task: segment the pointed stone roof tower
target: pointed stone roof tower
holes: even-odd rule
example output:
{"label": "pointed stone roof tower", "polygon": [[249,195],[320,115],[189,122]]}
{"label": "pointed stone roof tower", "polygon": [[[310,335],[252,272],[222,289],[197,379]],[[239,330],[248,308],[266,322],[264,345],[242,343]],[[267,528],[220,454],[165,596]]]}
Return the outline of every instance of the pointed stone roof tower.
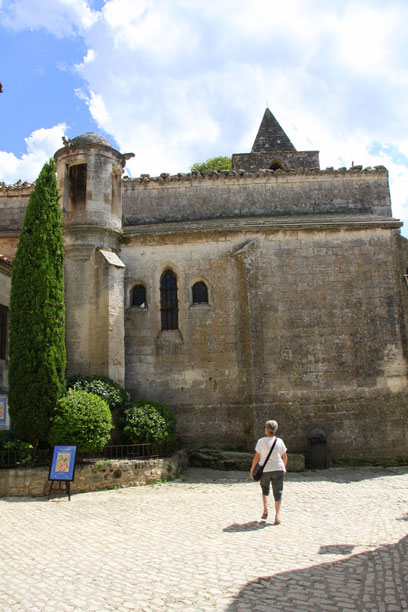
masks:
{"label": "pointed stone roof tower", "polygon": [[256,172],[262,169],[284,172],[289,171],[305,169],[309,170],[319,168],[319,151],[297,151],[288,137],[270,110],[266,108],[265,112],[252,148],[251,153],[241,154],[234,154],[232,157],[233,170],[243,170],[246,172]]}
{"label": "pointed stone roof tower", "polygon": [[266,108],[263,118],[256,137],[251,152],[256,153],[271,151],[297,151],[286,134],[274,116],[268,108]]}

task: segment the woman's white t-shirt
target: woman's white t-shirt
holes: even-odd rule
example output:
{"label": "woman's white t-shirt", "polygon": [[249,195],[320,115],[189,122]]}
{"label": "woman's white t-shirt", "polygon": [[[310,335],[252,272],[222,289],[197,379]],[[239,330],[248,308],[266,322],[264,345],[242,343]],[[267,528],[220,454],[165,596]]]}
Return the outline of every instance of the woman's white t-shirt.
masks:
{"label": "woman's white t-shirt", "polygon": [[[284,443],[280,438],[276,438],[276,445],[263,471],[268,472],[282,470],[286,470],[281,456],[286,453],[287,449]],[[260,454],[259,464],[263,465],[272,446],[275,440],[275,436],[271,437],[264,437],[259,439],[254,450]]]}

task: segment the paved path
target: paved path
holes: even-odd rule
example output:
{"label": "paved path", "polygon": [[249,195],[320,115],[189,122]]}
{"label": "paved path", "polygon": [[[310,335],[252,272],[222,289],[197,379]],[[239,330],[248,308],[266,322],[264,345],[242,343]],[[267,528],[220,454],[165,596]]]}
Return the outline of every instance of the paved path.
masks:
{"label": "paved path", "polygon": [[0,610],[58,611],[83,610],[116,610],[267,611],[352,610],[395,611],[408,609],[408,468],[376,468],[337,469],[288,475],[285,483],[281,526],[259,521],[261,502],[259,485],[249,481],[246,473],[188,469],[179,481],[158,485],[75,495],[70,503],[66,498],[51,499],[0,499]]}

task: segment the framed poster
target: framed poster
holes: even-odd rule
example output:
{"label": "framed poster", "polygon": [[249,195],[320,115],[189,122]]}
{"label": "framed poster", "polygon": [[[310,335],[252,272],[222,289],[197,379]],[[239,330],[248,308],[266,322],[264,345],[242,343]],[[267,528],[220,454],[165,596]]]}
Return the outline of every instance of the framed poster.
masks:
{"label": "framed poster", "polygon": [[7,395],[0,395],[0,430],[9,430],[10,428],[10,423],[9,419],[7,399]]}
{"label": "framed poster", "polygon": [[67,481],[71,482],[74,478],[76,455],[77,446],[63,446],[55,445],[53,451],[53,455],[49,475],[49,480],[56,481]]}

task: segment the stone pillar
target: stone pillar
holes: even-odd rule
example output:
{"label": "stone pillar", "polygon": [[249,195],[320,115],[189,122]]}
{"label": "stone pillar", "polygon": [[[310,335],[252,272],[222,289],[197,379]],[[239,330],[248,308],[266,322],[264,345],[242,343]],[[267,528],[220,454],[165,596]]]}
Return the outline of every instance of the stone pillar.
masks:
{"label": "stone pillar", "polygon": [[65,245],[65,293],[66,315],[66,340],[67,362],[67,377],[77,374],[90,375],[91,361],[89,349],[90,333],[89,305],[91,301],[93,286],[91,281],[92,273],[92,266],[94,250],[93,245]]}
{"label": "stone pillar", "polygon": [[96,252],[95,264],[97,279],[94,296],[94,317],[95,321],[91,341],[91,358],[92,368],[118,382],[123,386],[125,379],[124,325],[124,274],[125,266],[116,254],[111,251],[101,249]]}

